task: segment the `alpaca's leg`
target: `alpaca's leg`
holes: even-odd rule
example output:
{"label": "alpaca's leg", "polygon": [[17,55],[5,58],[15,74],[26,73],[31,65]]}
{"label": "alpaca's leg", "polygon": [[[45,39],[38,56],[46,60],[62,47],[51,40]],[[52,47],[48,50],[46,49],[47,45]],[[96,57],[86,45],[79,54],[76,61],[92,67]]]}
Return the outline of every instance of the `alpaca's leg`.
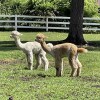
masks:
{"label": "alpaca's leg", "polygon": [[46,55],[41,55],[41,59],[44,65],[45,69],[46,72],[48,69],[49,63],[47,57],[46,59]]}
{"label": "alpaca's leg", "polygon": [[37,69],[41,64],[41,57],[37,54],[35,54],[36,64],[35,69]]}
{"label": "alpaca's leg", "polygon": [[29,66],[30,66],[28,57],[28,53],[25,53],[26,55],[28,66],[28,70],[29,69],[31,68]]}
{"label": "alpaca's leg", "polygon": [[77,75],[78,66],[77,65],[76,61],[76,57],[71,55],[70,54],[68,60],[69,58],[69,63],[71,67],[72,71],[70,76],[72,77]]}
{"label": "alpaca's leg", "polygon": [[78,59],[78,57],[76,60],[78,68],[77,72],[77,76],[80,76],[81,73],[82,65]]}
{"label": "alpaca's leg", "polygon": [[33,70],[33,53],[31,52],[30,51],[27,55],[28,66],[30,70]]}
{"label": "alpaca's leg", "polygon": [[58,76],[58,77],[62,75],[63,67],[63,62],[61,58],[57,59],[59,58],[55,59],[55,64],[56,72],[56,76]]}
{"label": "alpaca's leg", "polygon": [[61,70],[63,73],[63,58],[62,61],[61,66]]}

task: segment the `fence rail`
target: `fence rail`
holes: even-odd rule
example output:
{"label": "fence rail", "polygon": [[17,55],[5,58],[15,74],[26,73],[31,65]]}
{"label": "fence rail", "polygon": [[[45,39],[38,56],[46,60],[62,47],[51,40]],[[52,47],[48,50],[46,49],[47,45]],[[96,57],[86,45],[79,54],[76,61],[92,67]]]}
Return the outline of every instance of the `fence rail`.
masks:
{"label": "fence rail", "polygon": [[[57,29],[58,31],[58,29],[61,30],[69,30],[70,18],[71,17],[60,17],[62,16],[57,17],[51,16],[52,17],[48,16],[33,16],[17,15],[0,15],[0,28],[12,28],[16,30],[21,28],[25,28],[28,29],[26,28],[30,29],[28,28],[35,29],[43,29],[47,31],[50,30],[54,29],[53,30]],[[100,18],[92,18],[84,17],[83,20],[83,30],[92,31],[100,31]]]}

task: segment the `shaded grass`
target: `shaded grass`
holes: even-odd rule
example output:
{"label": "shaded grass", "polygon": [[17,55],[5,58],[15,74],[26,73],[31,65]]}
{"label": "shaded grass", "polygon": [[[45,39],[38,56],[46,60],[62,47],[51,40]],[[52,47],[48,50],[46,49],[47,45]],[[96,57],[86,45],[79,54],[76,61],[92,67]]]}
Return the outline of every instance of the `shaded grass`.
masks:
{"label": "shaded grass", "polygon": [[[16,47],[13,40],[9,38],[10,33],[8,32],[1,32],[0,35],[3,34],[1,38],[0,36],[0,100],[9,100],[7,99],[11,97],[15,100],[100,100],[100,67],[99,69],[100,63],[100,54],[99,49],[100,51],[100,46],[98,45],[100,38],[100,36],[95,34],[85,34],[84,36],[86,40],[91,41],[98,41],[97,45],[95,46],[88,47],[89,51],[88,53],[84,54],[80,54],[79,57],[80,60],[83,65],[83,67],[81,77],[76,77],[78,78],[73,77],[69,77],[71,69],[68,63],[68,62],[67,58],[64,58],[64,69],[63,76],[61,77],[55,77],[54,59],[49,55],[47,54],[50,64],[49,67],[49,69],[46,73],[44,70],[43,66],[39,68],[36,70],[31,71],[26,69],[27,67],[26,59],[25,56],[22,51],[21,51],[17,48]],[[48,40],[56,40],[65,39],[67,34],[65,33],[57,33],[49,32],[50,33],[45,32],[44,35],[45,33],[48,37]],[[23,42],[28,41],[32,41],[34,40],[37,33],[38,32],[34,33],[28,32],[30,33],[23,32],[24,34],[22,37]]]}

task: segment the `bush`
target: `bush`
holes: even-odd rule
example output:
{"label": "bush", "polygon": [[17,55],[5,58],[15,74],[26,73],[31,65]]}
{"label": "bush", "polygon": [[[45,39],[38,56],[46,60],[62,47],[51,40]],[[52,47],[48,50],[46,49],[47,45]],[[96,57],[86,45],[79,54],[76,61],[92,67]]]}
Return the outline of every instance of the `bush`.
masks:
{"label": "bush", "polygon": [[0,9],[0,14],[4,14],[8,15],[11,14],[9,15],[21,14],[22,13],[24,8],[22,3],[20,3],[19,1],[9,0],[5,1],[7,0],[4,1],[6,2],[1,2],[0,5],[1,11]]}
{"label": "bush", "polygon": [[70,16],[70,0],[53,0],[53,3],[56,7],[56,13],[55,11],[56,15],[61,16]]}
{"label": "bush", "polygon": [[[0,3],[0,9],[1,7],[0,14],[11,14],[13,15],[18,14],[23,15],[21,14],[28,15],[32,15],[47,16],[70,16],[70,1],[72,0],[27,0],[27,3],[26,0],[2,0],[4,1]],[[98,11],[97,0],[85,0],[84,9],[84,16],[91,17],[95,16],[99,16],[98,13]]]}
{"label": "bush", "polygon": [[97,0],[85,0],[84,11],[84,16],[89,17],[98,16],[98,9]]}

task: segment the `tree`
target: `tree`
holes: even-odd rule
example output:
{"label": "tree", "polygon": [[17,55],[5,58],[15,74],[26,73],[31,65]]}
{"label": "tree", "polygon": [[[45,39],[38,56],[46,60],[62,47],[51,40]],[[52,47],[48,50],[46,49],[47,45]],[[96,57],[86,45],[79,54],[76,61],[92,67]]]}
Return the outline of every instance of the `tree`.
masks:
{"label": "tree", "polygon": [[58,44],[62,43],[67,42],[73,43],[79,45],[87,44],[88,43],[84,40],[83,33],[83,28],[82,30],[83,26],[83,14],[84,4],[84,0],[71,0],[71,10],[70,14],[71,12],[70,18],[71,16],[70,23],[70,27],[68,36],[65,40],[52,42],[54,44]]}
{"label": "tree", "polygon": [[88,43],[84,40],[83,33],[83,29],[82,31],[83,25],[83,14],[84,4],[84,0],[71,0],[71,12],[70,27],[68,36],[65,40],[65,41],[80,45]]}

